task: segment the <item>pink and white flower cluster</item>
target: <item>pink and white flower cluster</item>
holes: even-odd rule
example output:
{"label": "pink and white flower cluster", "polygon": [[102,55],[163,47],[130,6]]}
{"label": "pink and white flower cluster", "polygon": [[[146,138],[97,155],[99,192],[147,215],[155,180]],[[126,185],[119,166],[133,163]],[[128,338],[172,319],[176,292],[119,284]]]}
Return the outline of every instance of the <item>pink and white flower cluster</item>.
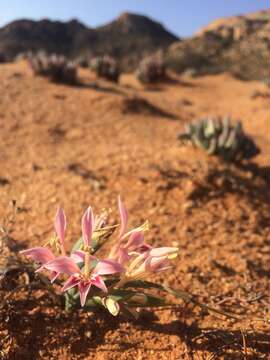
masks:
{"label": "pink and white flower cluster", "polygon": [[49,247],[35,247],[21,252],[39,264],[38,272],[45,271],[52,282],[60,276],[64,276],[65,280],[62,290],[64,292],[76,287],[79,293],[81,306],[84,306],[86,302],[92,287],[99,288],[105,299],[110,290],[106,283],[108,279],[115,278],[113,288],[121,288],[127,283],[131,281],[144,279],[153,273],[170,268],[170,259],[177,255],[178,248],[172,247],[166,247],[154,248],[145,242],[144,238],[144,234],[148,227],[147,223],[137,228],[131,230],[127,230],[128,214],[126,209],[119,196],[118,202],[120,217],[120,230],[115,242],[110,250],[108,257],[104,259],[100,259],[94,254],[93,247],[93,237],[100,231],[107,228],[102,217],[94,217],[91,206],[86,210],[81,220],[82,236],[83,241],[81,249],[68,254],[65,245],[66,223],[66,217],[63,210],[59,208],[56,215],[54,224],[56,237],[52,243],[56,249],[56,256]]}

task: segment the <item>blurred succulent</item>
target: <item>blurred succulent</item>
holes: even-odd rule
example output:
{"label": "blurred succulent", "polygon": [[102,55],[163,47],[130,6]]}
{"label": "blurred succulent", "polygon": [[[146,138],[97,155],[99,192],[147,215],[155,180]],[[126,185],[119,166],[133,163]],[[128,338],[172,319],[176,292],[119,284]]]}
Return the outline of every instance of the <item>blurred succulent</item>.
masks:
{"label": "blurred succulent", "polygon": [[72,84],[75,84],[77,80],[77,69],[74,63],[68,60],[65,56],[61,55],[51,54],[53,55],[48,55],[44,52],[40,52],[35,55],[29,56],[29,62],[32,69],[35,75],[39,75],[41,76],[48,77],[51,81],[56,82]]}
{"label": "blurred succulent", "polygon": [[82,55],[78,57],[75,61],[77,65],[83,68],[88,68],[89,66],[89,57],[85,55]]}
{"label": "blurred succulent", "polygon": [[270,87],[270,78],[268,77],[266,77],[262,79],[262,83],[268,87]]}
{"label": "blurred succulent", "polygon": [[28,60],[33,57],[33,55],[32,51],[26,51],[24,52],[18,53],[15,58],[14,60],[15,62],[19,62],[23,60]]}
{"label": "blurred succulent", "polygon": [[238,121],[235,125],[232,124],[230,117],[224,117],[223,119],[219,118],[204,118],[194,123],[188,124],[185,132],[179,135],[178,139],[184,144],[189,143],[204,150],[209,154],[218,156],[227,161],[233,161],[238,162],[244,159],[249,159],[261,152],[252,139],[244,133],[241,122]]}
{"label": "blurred succulent", "polygon": [[100,56],[92,59],[90,63],[90,68],[95,72],[98,77],[101,77],[114,82],[118,82],[120,74],[120,70],[118,64],[115,59],[107,55],[103,55],[105,56]]}
{"label": "blurred succulent", "polygon": [[150,57],[143,59],[140,63],[138,68],[136,72],[136,75],[139,81],[143,83],[148,84],[155,83],[162,80],[166,77],[166,67],[162,57],[158,56],[154,56],[156,57]]}

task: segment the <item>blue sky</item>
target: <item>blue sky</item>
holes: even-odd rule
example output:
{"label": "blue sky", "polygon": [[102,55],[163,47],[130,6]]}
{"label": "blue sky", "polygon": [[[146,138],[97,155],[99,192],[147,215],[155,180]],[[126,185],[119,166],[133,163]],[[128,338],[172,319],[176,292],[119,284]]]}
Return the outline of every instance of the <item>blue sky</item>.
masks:
{"label": "blue sky", "polygon": [[93,27],[103,24],[118,16],[121,12],[126,11],[139,13],[147,15],[157,20],[165,25],[171,31],[180,36],[188,36],[195,32],[200,28],[216,18],[242,14],[248,12],[270,8],[270,0],[74,0],[2,0],[0,10],[0,25],[3,25],[15,19],[22,18],[29,18],[38,19],[46,17],[54,19],[65,20],[76,18]]}

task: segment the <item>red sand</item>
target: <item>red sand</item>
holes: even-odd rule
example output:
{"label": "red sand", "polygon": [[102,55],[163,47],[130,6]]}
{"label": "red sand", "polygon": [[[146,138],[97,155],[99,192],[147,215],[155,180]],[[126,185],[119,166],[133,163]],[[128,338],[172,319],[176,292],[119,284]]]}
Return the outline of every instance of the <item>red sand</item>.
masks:
{"label": "red sand", "polygon": [[[58,204],[63,204],[69,220],[68,237],[70,243],[79,236],[81,213],[89,203],[97,210],[111,206],[116,217],[116,196],[121,193],[130,211],[130,219],[134,226],[147,219],[151,222],[151,230],[147,236],[150,243],[157,245],[179,244],[180,255],[173,271],[162,274],[159,279],[176,288],[183,288],[199,296],[200,300],[227,311],[235,312],[244,318],[240,321],[222,320],[178,301],[179,308],[143,312],[138,322],[101,314],[76,314],[69,316],[50,304],[46,296],[38,293],[25,300],[26,292],[20,292],[9,305],[1,310],[0,337],[0,358],[7,359],[154,359],[247,359],[268,358],[270,350],[270,328],[266,322],[247,320],[250,316],[269,319],[270,233],[270,197],[268,168],[270,157],[269,129],[270,107],[268,98],[250,98],[254,90],[266,91],[265,86],[257,82],[241,82],[226,74],[189,80],[178,78],[171,82],[144,90],[131,75],[124,75],[118,86],[96,79],[85,70],[80,73],[83,86],[73,87],[48,83],[46,79],[34,78],[25,64],[0,65],[0,130],[0,178],[9,182],[0,181],[0,204],[1,218],[6,217],[8,204],[14,198],[22,209],[17,216],[12,237],[19,242],[25,241],[30,245],[44,244],[53,232],[53,218]],[[263,152],[254,162],[257,166],[250,170],[241,170],[233,166],[229,167],[193,149],[180,147],[176,137],[185,122],[206,114],[229,114],[242,120],[246,131],[254,137]]]}

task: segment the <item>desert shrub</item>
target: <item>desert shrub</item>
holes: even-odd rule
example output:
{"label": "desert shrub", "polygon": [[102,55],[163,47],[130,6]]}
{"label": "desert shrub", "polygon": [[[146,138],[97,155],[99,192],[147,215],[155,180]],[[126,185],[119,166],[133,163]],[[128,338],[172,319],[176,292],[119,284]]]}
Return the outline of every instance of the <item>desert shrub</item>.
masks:
{"label": "desert shrub", "polygon": [[65,56],[61,55],[51,54],[53,55],[48,55],[42,52],[38,53],[38,54],[30,56],[28,59],[33,72],[36,75],[47,77],[52,81],[55,82],[71,84],[75,84],[77,80],[77,69],[74,63],[68,60]]}
{"label": "desert shrub", "polygon": [[104,78],[110,81],[117,82],[118,82],[120,74],[120,69],[118,64],[116,60],[111,57],[107,55],[103,55],[105,56],[100,56],[92,59],[90,63],[90,68],[95,72],[98,77]]}
{"label": "desert shrub", "polygon": [[155,57],[150,57],[143,59],[140,63],[136,72],[136,75],[139,81],[145,84],[149,84],[158,82],[164,80],[166,76],[166,67],[164,62],[162,58],[157,56]]}
{"label": "desert shrub", "polygon": [[209,154],[218,156],[227,161],[240,161],[244,159],[249,159],[257,155],[260,151],[251,137],[247,136],[243,130],[241,122],[237,121],[235,125],[232,124],[230,117],[224,117],[223,119],[219,118],[205,118],[187,125],[185,132],[179,135],[178,137],[182,144],[189,143],[204,150]]}

